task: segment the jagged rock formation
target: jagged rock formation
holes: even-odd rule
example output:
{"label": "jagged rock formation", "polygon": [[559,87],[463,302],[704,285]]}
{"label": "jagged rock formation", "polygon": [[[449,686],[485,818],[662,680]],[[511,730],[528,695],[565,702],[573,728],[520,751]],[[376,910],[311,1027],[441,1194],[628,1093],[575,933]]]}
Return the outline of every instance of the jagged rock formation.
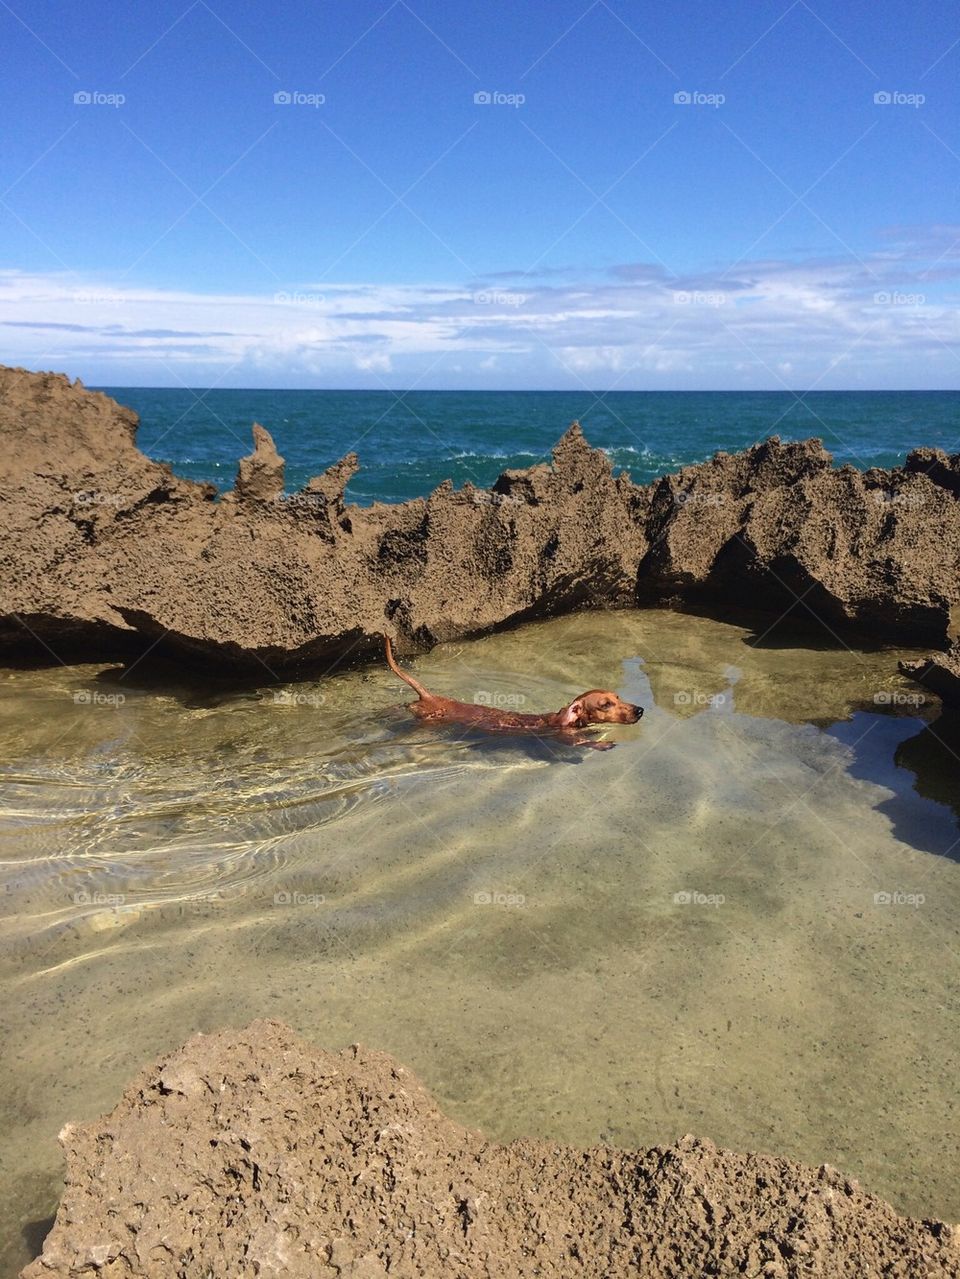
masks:
{"label": "jagged rock formation", "polygon": [[574,423],[554,449],[552,464],[504,473],[489,491],[443,484],[426,499],[362,508],[345,503],[344,488],[359,464],[351,454],[290,496],[283,492],[283,464],[266,429],[254,425],[254,451],[240,462],[235,489],[217,500],[213,487],[189,483],[138,452],[135,414],[59,375],[0,368],[0,653],[102,656],[152,646],[185,660],[274,672],[372,646],[380,630],[391,630],[403,645],[447,640],[527,618],[576,609],[654,603],[727,609],[741,607],[892,641],[944,645],[954,633],[954,611],[960,603],[960,457],[919,449],[892,472],[836,468],[818,440],[786,445],[774,438],[737,455],[722,454],[643,488],[613,469]]}
{"label": "jagged rock formation", "polygon": [[370,1279],[523,1279],[532,1276],[679,1279],[695,1275],[811,1276],[957,1277],[960,1272],[958,1231],[943,1223],[903,1218],[833,1167],[815,1169],[762,1154],[735,1154],[693,1137],[645,1151],[579,1150],[528,1140],[498,1146],[446,1119],[417,1079],[388,1056],[356,1047],[337,1054],[309,1048],[280,1022],[256,1022],[246,1029],[199,1036],[139,1074],[109,1117],[60,1133],[67,1162],[66,1191],[42,1255],[22,1272],[22,1279],[169,1279],[198,1276]]}
{"label": "jagged rock formation", "polygon": [[254,449],[252,454],[240,460],[234,491],[235,499],[242,501],[248,500],[270,502],[279,500],[284,492],[284,460],[279,456],[271,436],[260,424],[255,422],[253,428]]}
{"label": "jagged rock formation", "polygon": [[952,630],[951,610],[960,602],[960,508],[954,481],[960,461],[933,450],[912,452],[903,468],[861,472],[850,466],[835,467],[818,440],[785,445],[773,438],[737,456],[724,454],[656,482],[646,532],[652,548],[638,568],[638,592],[640,600],[742,604],[781,615],[788,608],[794,621],[816,621],[841,631],[852,627],[880,640],[942,644]]}

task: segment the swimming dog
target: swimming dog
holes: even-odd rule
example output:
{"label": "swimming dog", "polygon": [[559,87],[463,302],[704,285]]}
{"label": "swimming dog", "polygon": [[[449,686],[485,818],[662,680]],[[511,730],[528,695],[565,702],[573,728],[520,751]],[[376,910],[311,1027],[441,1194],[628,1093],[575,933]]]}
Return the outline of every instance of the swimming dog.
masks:
{"label": "swimming dog", "polygon": [[557,712],[544,714],[528,714],[453,700],[430,692],[412,676],[397,665],[389,637],[384,635],[386,660],[393,673],[410,685],[418,695],[418,700],[408,704],[408,708],[417,718],[430,723],[456,723],[489,732],[514,732],[557,735],[572,744],[589,746],[595,749],[611,749],[615,744],[581,736],[579,731],[601,724],[635,724],[643,714],[642,707],[623,701],[614,691],[593,689],[584,692]]}

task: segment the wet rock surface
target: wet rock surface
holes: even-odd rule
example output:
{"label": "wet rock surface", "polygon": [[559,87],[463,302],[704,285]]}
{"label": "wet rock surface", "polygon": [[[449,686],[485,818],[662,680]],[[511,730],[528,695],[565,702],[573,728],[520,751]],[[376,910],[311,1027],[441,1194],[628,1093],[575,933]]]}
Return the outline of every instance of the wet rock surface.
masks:
{"label": "wet rock surface", "polygon": [[416,1078],[387,1055],[355,1047],[336,1054],[309,1047],[282,1023],[259,1021],[243,1030],[197,1036],[138,1075],[111,1114],[92,1124],[66,1127],[60,1135],[67,1162],[65,1195],[41,1256],[23,1270],[23,1279],[77,1276],[303,1276],[398,1277],[670,1276],[750,1274],[768,1276],[957,1276],[960,1272],[957,1231],[944,1223],[906,1219],[831,1166],[814,1168],[760,1154],[735,1154],[693,1137],[641,1152],[602,1147],[580,1150],[527,1140],[497,1146],[446,1118]]}
{"label": "wet rock surface", "polygon": [[925,659],[900,663],[901,671],[938,695],[945,704],[955,708],[960,706],[960,649],[954,646],[942,653],[934,653]]}
{"label": "wet rock surface", "polygon": [[293,494],[283,492],[283,462],[265,428],[254,425],[254,451],[240,461],[235,488],[218,499],[212,487],[183,481],[136,449],[136,414],[60,375],[0,369],[0,656],[101,657],[152,646],[187,663],[270,672],[325,665],[353,650],[372,650],[384,628],[397,636],[399,648],[448,640],[530,618],[582,608],[657,604],[726,610],[741,608],[885,641],[944,647],[954,633],[954,613],[960,603],[960,457],[919,449],[892,471],[837,468],[817,440],[783,444],[776,437],[737,455],[722,454],[644,487],[614,473],[604,452],[590,448],[576,423],[560,439],[550,464],[503,473],[489,491],[443,484],[427,498],[363,508],[346,503],[343,492],[359,461],[351,453]]}

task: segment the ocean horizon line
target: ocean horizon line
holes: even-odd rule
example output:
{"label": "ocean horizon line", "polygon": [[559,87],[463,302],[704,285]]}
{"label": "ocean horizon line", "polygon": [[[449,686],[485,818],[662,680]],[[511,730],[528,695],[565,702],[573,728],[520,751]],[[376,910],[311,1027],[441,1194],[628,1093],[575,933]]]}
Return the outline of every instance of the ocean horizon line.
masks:
{"label": "ocean horizon line", "polygon": [[385,394],[407,396],[414,394],[473,395],[594,395],[601,399],[626,395],[720,395],[743,396],[790,395],[803,399],[816,395],[931,395],[960,394],[960,387],[924,388],[844,388],[836,389],[814,388],[806,391],[786,388],[754,388],[743,390],[728,388],[684,388],[620,389],[602,391],[590,388],[575,389],[565,388],[451,388],[415,387],[406,389],[385,387],[345,387],[249,386],[237,387],[190,385],[159,385],[144,383],[99,383],[85,383],[88,389],[96,391],[150,390],[155,391],[200,391],[274,393],[278,392],[346,394]]}

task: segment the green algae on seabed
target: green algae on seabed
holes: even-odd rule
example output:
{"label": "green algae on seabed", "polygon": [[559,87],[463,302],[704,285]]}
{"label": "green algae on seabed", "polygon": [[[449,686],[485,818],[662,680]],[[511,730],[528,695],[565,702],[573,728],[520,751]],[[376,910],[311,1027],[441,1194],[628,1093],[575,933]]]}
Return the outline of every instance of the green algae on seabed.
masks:
{"label": "green algae on seabed", "polygon": [[388,1051],[415,1069],[451,1116],[500,1140],[525,1133],[577,1144],[650,1145],[692,1131],[725,1145],[838,1165],[908,1214],[960,1219],[954,1074],[957,1051],[959,849],[948,727],[895,672],[899,653],[757,645],[743,628],[661,611],[584,614],[437,649],[412,665],[437,692],[533,711],[557,708],[586,686],[610,686],[647,709],[639,725],[608,730],[618,749],[604,753],[425,728],[398,708],[410,692],[384,669],[343,672],[327,680],[256,688],[163,681],[142,665],[130,673],[90,666],[7,673],[0,713],[4,902],[0,931],[0,1108],[7,1142],[0,1197],[0,1260],[11,1272],[30,1255],[22,1230],[55,1210],[62,1169],[55,1139],[60,1125],[109,1109],[139,1066],[195,1031],[275,1016],[330,1049],[357,1040]]}

